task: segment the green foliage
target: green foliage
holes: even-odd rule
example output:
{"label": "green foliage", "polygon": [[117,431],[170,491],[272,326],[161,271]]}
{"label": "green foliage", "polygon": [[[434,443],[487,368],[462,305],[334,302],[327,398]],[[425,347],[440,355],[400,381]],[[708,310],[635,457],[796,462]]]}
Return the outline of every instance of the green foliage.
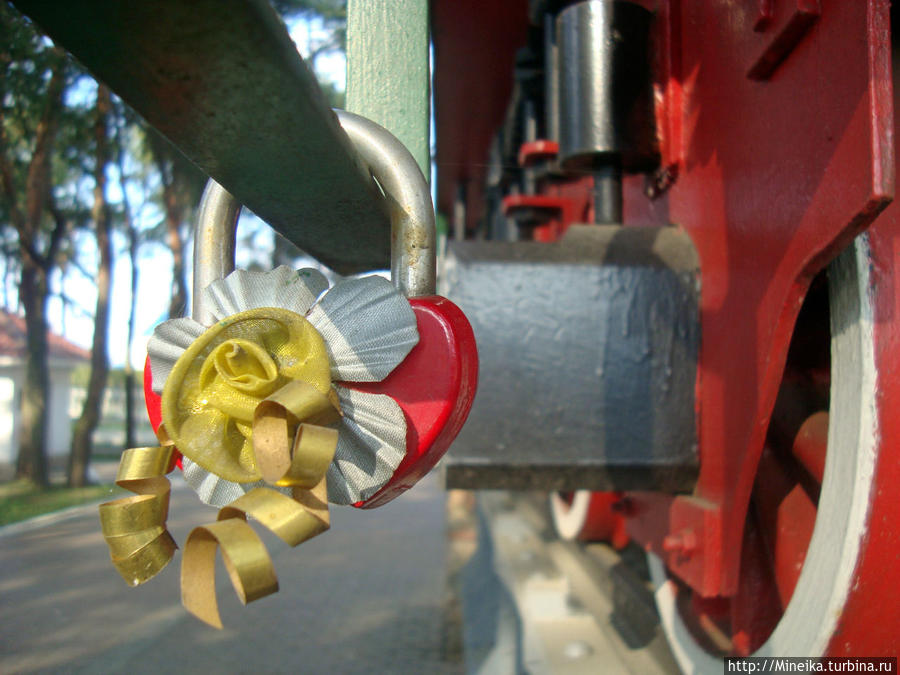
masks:
{"label": "green foliage", "polygon": [[5,132],[9,134],[8,147],[17,156],[27,147],[28,140],[36,135],[37,124],[43,109],[43,98],[48,84],[46,75],[56,63],[59,57],[54,51],[51,43],[37,34],[30,23],[4,2],[0,6],[0,34],[4,35],[4,40],[0,44],[0,66],[3,80],[2,103]]}
{"label": "green foliage", "polygon": [[112,484],[96,485],[79,488],[68,488],[57,486],[42,489],[27,480],[19,480],[0,485],[0,526],[28,519],[40,515],[81,504],[118,498],[126,493]]}
{"label": "green foliage", "polygon": [[[65,103],[59,127],[60,146],[66,150],[58,154],[56,170],[66,177],[68,169],[84,170],[90,168],[90,159],[86,151],[90,143],[90,116],[92,109],[91,96],[73,97],[67,94],[78,87],[92,87],[92,81],[74,61],[55,48],[53,43],[35,31],[31,22],[17,13],[4,3],[0,3],[0,34],[7,36],[4,42],[0,42],[0,92],[5,146],[12,159],[20,166],[30,158],[48,93],[49,74],[61,59],[65,61]],[[19,189],[24,192],[24,176],[18,173],[15,177]]]}
{"label": "green foliage", "polygon": [[[31,21],[3,1],[0,8],[0,81],[0,115],[4,140],[0,147],[11,158],[14,191],[24,199],[27,170],[47,92],[50,71],[61,55],[50,40],[36,31]],[[76,62],[65,56],[66,60],[65,94],[52,162],[52,193],[58,209],[67,220],[70,230],[91,227],[90,215],[93,162],[92,114],[96,83]],[[174,184],[180,204],[185,205],[183,216],[186,225],[191,219],[206,177],[166,142],[145,127],[143,121],[114,96],[115,114],[119,129],[115,141],[124,143],[131,178],[138,178],[148,191],[147,197],[160,215],[155,225],[140,233],[141,242],[155,242],[167,247],[163,185]],[[344,50],[346,41],[346,0],[273,0],[273,7],[289,21],[302,20],[321,26],[326,36],[312,41],[305,57],[314,70],[319,56]],[[0,252],[12,268],[16,269],[15,250],[16,237],[11,227],[10,202],[0,198]],[[61,242],[56,262],[65,272],[73,265],[90,276],[87,261],[78,259],[79,247],[70,236]],[[329,82],[322,82],[323,91],[330,106],[344,107],[344,93]],[[123,204],[112,203],[113,226],[121,227]],[[39,234],[39,244],[47,235]]]}
{"label": "green foliage", "polygon": [[317,59],[324,55],[346,51],[347,0],[273,0],[272,4],[282,15],[288,21],[300,19],[311,24],[320,25],[326,37],[311,42],[303,56],[312,70],[317,76],[326,98],[332,107],[344,107],[344,92],[338,90],[332,83],[323,81],[317,67]]}
{"label": "green foliage", "polygon": [[0,3],[0,33],[7,38],[0,46],[0,159],[4,182],[0,195],[0,238],[5,244],[2,249],[7,274],[18,269],[20,264],[18,243],[21,236],[22,218],[29,211],[28,182],[46,109],[50,104],[51,74],[60,68],[63,76],[62,105],[57,114],[56,129],[50,148],[48,201],[38,222],[29,222],[26,236],[38,255],[53,254],[54,259],[43,261],[49,271],[54,265],[66,265],[77,256],[77,250],[70,237],[61,232],[57,246],[49,247],[50,232],[60,226],[56,216],[65,221],[67,232],[90,225],[91,189],[95,142],[92,134],[93,102],[90,92],[96,88],[95,83],[75,62],[36,31],[30,21],[4,3]]}

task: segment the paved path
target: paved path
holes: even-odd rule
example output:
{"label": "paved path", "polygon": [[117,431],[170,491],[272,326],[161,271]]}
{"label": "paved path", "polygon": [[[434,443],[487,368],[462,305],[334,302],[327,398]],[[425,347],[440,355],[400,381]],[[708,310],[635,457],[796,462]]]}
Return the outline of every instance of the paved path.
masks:
{"label": "paved path", "polygon": [[[445,631],[445,495],[433,474],[397,501],[373,511],[332,508],[332,530],[292,550],[267,533],[263,538],[272,555],[282,589],[278,593],[242,608],[220,563],[217,576],[224,631],[215,631],[186,614],[180,605],[178,585],[180,555],[157,577],[138,589],[128,589],[110,564],[94,507],[36,529],[0,534],[0,673],[62,672],[111,673],[205,672],[228,673],[460,673],[459,655],[447,655],[445,645],[453,643]],[[199,503],[189,489],[176,482],[171,501],[169,528],[180,544],[193,526],[213,520],[216,511]]]}

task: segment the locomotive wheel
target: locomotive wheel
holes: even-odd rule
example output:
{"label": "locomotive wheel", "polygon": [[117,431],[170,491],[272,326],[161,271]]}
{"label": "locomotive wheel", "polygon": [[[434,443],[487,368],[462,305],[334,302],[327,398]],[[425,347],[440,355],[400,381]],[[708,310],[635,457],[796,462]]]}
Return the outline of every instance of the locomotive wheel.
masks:
{"label": "locomotive wheel", "polygon": [[567,541],[578,540],[585,540],[586,529],[588,525],[587,518],[591,493],[585,489],[573,492],[554,492],[549,494],[549,505],[554,529],[560,538]]}
{"label": "locomotive wheel", "polygon": [[612,492],[592,492],[585,489],[573,492],[555,492],[550,494],[549,499],[550,510],[555,531],[561,539],[569,541],[608,541],[617,549],[623,548],[628,542],[623,517],[615,512],[613,505],[620,499],[620,494]]}
{"label": "locomotive wheel", "polygon": [[[650,554],[649,565],[661,621],[674,655],[685,673],[721,672],[723,655],[796,656],[824,655],[838,628],[838,622],[857,577],[853,574],[859,560],[862,540],[871,527],[869,505],[877,452],[876,381],[872,299],[870,293],[868,238],[861,237],[832,263],[828,271],[831,347],[829,412],[808,415],[796,434],[794,443],[785,448],[770,425],[768,446],[762,456],[745,529],[738,594],[732,598],[703,599],[693,596],[684,585],[669,577],[661,559]],[[821,474],[821,458],[815,459],[816,438],[823,439],[827,424],[827,461]],[[792,398],[791,355],[779,399]],[[780,518],[772,516],[773,499],[784,511]],[[801,311],[792,351],[804,319]],[[787,454],[796,466],[783,470]],[[793,400],[794,415],[804,407]],[[785,476],[801,476],[792,483]],[[743,625],[735,631],[735,619]],[[815,500],[818,480],[822,485]]]}

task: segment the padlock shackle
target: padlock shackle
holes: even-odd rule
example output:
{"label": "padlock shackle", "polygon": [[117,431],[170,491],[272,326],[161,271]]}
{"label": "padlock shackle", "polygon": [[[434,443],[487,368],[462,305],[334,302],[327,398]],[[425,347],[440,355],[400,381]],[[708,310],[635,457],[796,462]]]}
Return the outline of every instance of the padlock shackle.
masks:
{"label": "padlock shackle", "polygon": [[415,159],[404,145],[386,129],[364,117],[340,110],[335,110],[341,125],[348,135],[360,157],[380,186],[387,200],[391,223],[391,276],[393,284],[408,297],[434,296],[436,289],[436,250],[435,217],[429,185]]}
{"label": "padlock shackle", "polygon": [[[335,110],[340,123],[352,142],[363,164],[368,167],[387,199],[391,222],[391,276],[393,285],[409,297],[434,296],[436,285],[436,250],[435,219],[429,186],[415,160],[403,144],[384,128],[366,118],[340,110]],[[192,318],[206,325],[212,320],[202,302],[202,290],[215,280],[222,278],[234,270],[235,233],[241,206],[221,185],[210,179],[204,191],[195,228]]]}
{"label": "padlock shackle", "polygon": [[236,231],[238,218],[242,207],[227,190],[214,180],[209,179],[203,193],[200,204],[195,229],[193,256],[192,306],[191,317],[204,325],[211,325],[215,320],[202,301],[202,291],[214,281],[221,279],[234,271],[235,265]]}

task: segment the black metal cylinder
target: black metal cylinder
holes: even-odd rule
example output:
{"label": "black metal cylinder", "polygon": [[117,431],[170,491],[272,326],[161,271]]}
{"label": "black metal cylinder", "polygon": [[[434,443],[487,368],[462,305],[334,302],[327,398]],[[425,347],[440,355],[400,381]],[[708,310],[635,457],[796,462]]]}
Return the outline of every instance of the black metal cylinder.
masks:
{"label": "black metal cylinder", "polygon": [[623,201],[622,180],[623,176],[621,166],[616,163],[612,163],[594,169],[594,222],[603,225],[614,225],[623,223]]}
{"label": "black metal cylinder", "polygon": [[563,168],[570,170],[592,170],[618,162],[626,172],[650,171],[659,162],[655,127],[650,60],[649,36],[652,14],[642,6],[623,0],[590,0],[569,6],[558,15],[556,22],[556,40],[558,48],[560,161]]}
{"label": "black metal cylinder", "polygon": [[559,110],[559,84],[558,51],[556,43],[555,24],[552,16],[548,14],[545,18],[544,27],[544,113],[545,121],[544,138],[559,142],[559,126],[558,122]]}

